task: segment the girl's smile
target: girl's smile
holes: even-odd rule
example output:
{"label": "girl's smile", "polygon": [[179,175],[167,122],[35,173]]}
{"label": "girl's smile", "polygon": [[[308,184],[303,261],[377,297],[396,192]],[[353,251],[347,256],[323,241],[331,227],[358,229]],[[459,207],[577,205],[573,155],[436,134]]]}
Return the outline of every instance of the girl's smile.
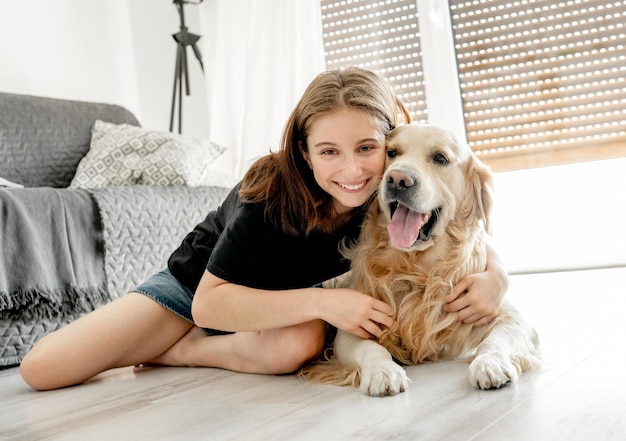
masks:
{"label": "girl's smile", "polygon": [[338,183],[342,188],[348,191],[358,191],[365,187],[368,181],[363,181],[363,182],[356,184],[351,184],[353,185],[348,184]]}

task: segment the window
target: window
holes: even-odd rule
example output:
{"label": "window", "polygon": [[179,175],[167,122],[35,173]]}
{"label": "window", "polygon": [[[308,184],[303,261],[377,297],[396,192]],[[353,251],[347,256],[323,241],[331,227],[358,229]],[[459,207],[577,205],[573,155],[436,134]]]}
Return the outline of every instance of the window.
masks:
{"label": "window", "polygon": [[[454,77],[459,80],[465,135],[475,152],[496,171],[614,157],[626,155],[626,55],[625,42],[626,2],[613,0],[449,0],[452,39],[454,46],[449,55],[456,58]],[[441,88],[432,94],[432,85],[443,72],[441,66],[429,67],[436,59],[425,59],[419,43],[422,39],[418,27],[418,5],[425,16],[421,23],[427,23],[435,3],[421,0],[374,1],[346,0],[322,0],[323,27],[328,67],[355,64],[375,70],[398,86],[401,96],[411,109],[415,120],[440,123],[432,103],[429,113],[425,91],[438,98],[451,91]],[[439,57],[447,57],[444,50]]]}
{"label": "window", "polygon": [[373,70],[396,86],[398,95],[406,105],[415,121],[427,121],[427,111],[425,99],[417,13],[417,6],[415,0],[392,0],[382,1],[360,0],[322,0],[322,20],[326,61],[327,68],[331,69],[354,65]]}
{"label": "window", "polygon": [[622,1],[588,0],[549,1],[543,0],[471,0],[450,0],[467,134],[471,147],[495,169],[512,169],[626,155],[626,56],[625,41],[626,3]]}

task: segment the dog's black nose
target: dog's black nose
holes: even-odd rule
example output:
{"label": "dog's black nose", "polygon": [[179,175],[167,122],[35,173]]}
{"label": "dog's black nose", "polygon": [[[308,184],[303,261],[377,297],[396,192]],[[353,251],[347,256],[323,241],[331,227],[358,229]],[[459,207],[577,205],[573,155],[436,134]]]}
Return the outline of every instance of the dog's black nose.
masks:
{"label": "dog's black nose", "polygon": [[401,170],[390,170],[387,174],[387,186],[397,188],[405,188],[412,187],[416,182],[416,178],[409,173]]}

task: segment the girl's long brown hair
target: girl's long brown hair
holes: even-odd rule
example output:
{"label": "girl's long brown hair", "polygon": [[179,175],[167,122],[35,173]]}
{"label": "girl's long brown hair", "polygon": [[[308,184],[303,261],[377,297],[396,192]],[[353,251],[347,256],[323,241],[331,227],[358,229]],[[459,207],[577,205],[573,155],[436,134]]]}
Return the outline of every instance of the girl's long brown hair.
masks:
{"label": "girl's long brown hair", "polygon": [[266,202],[266,217],[291,234],[308,233],[314,230],[329,232],[336,228],[337,222],[333,220],[333,198],[318,186],[301,149],[307,150],[307,135],[312,124],[319,115],[347,108],[360,110],[368,115],[375,127],[385,134],[401,123],[410,123],[411,118],[407,110],[395,94],[392,86],[371,71],[355,67],[323,72],[313,80],[290,115],[282,135],[280,150],[258,159],[244,176],[240,194],[244,202]]}

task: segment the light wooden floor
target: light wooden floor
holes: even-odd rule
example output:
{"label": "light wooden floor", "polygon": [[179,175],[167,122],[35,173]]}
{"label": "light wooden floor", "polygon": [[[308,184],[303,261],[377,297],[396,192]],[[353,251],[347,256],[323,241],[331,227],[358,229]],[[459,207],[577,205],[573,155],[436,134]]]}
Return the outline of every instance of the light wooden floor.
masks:
{"label": "light wooden floor", "polygon": [[16,369],[0,371],[0,440],[322,440],[516,440],[621,441],[626,439],[626,370],[624,363],[626,344],[626,268],[571,273],[513,276],[509,296],[541,334],[545,364],[539,371],[524,375],[518,383],[496,391],[479,391],[471,388],[466,379],[466,366],[455,361],[408,367],[412,382],[408,391],[395,397],[369,398],[349,388],[309,384],[290,376],[256,376],[211,369],[174,368],[120,369],[106,373],[82,386],[51,392],[33,392],[21,380]]}

